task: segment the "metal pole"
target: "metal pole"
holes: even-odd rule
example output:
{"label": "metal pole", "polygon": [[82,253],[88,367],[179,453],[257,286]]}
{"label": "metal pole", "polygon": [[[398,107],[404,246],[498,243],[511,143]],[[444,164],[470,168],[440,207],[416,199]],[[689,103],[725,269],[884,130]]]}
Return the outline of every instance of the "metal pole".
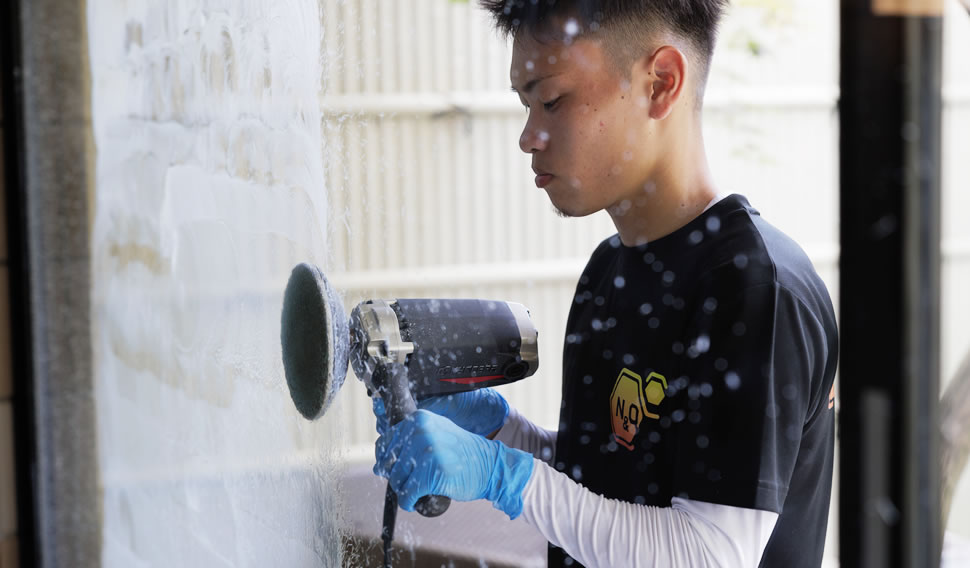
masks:
{"label": "metal pole", "polygon": [[942,6],[932,1],[843,0],[841,4],[841,89],[840,112],[841,255],[840,264],[841,313],[840,432],[840,555],[842,566],[915,567],[939,566],[941,542],[938,406],[939,382],[941,48]]}

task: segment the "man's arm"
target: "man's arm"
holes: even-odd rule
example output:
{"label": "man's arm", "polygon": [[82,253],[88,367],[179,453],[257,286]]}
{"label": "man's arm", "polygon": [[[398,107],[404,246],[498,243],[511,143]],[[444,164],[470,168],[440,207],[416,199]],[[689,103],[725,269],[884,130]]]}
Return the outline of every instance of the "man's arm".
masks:
{"label": "man's arm", "polygon": [[550,465],[554,457],[557,438],[557,432],[539,427],[520,414],[515,409],[510,407],[509,413],[502,428],[497,433],[493,439],[501,442],[507,446],[521,450],[531,454],[536,458]]}
{"label": "man's arm", "polygon": [[388,478],[402,508],[410,511],[422,496],[432,494],[447,496],[457,500],[487,499],[512,518],[522,515],[546,537],[589,567],[646,565],[703,567],[708,566],[757,566],[778,515],[772,513],[675,498],[670,508],[653,507],[611,500],[593,493],[529,454],[462,429],[449,420],[426,410],[419,410],[390,429],[377,441],[375,473]]}
{"label": "man's arm", "polygon": [[674,498],[671,507],[656,507],[633,504],[605,498],[590,491],[544,463],[535,462],[532,475],[523,491],[523,518],[540,531],[546,539],[589,568],[614,566],[757,567],[779,515],[773,512]]}

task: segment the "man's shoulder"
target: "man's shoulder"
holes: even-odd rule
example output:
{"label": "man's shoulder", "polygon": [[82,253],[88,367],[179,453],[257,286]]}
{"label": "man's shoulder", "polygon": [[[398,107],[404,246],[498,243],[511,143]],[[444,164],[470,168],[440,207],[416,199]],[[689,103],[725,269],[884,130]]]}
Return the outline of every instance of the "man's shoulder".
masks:
{"label": "man's shoulder", "polygon": [[737,206],[729,209],[724,217],[722,235],[712,241],[712,252],[704,268],[720,277],[729,279],[740,288],[771,284],[776,284],[798,295],[819,293],[819,285],[824,291],[824,285],[808,255],[796,241],[761,216],[760,212],[749,205],[746,199],[739,198]]}
{"label": "man's shoulder", "polygon": [[702,285],[721,300],[729,302],[743,298],[748,302],[764,293],[764,306],[774,306],[780,302],[811,315],[809,321],[815,321],[828,333],[835,334],[836,324],[834,310],[828,290],[809,256],[795,240],[763,218],[757,210],[745,204],[744,214],[732,215],[730,220],[725,220],[726,228],[724,241],[715,247],[720,257],[710,265],[707,274],[701,278]]}

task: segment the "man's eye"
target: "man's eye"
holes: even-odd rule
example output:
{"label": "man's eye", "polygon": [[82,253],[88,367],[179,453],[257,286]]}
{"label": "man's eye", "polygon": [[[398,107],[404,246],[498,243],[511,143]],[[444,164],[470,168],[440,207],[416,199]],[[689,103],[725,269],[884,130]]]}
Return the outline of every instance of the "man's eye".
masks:
{"label": "man's eye", "polygon": [[542,103],[545,110],[549,111],[553,110],[559,101],[560,101],[561,97],[558,97],[550,101]]}

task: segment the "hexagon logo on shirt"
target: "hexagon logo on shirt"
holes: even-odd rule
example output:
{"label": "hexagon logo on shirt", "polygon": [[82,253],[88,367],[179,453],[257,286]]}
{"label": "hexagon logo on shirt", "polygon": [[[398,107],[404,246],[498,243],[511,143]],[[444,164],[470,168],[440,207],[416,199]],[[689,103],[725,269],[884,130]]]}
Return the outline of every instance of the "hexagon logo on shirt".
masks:
{"label": "hexagon logo on shirt", "polygon": [[615,441],[629,450],[633,449],[633,442],[639,430],[643,418],[659,419],[659,414],[648,410],[660,405],[665,397],[667,385],[665,377],[652,371],[645,380],[639,375],[624,367],[618,376],[610,398],[610,407],[612,431]]}

